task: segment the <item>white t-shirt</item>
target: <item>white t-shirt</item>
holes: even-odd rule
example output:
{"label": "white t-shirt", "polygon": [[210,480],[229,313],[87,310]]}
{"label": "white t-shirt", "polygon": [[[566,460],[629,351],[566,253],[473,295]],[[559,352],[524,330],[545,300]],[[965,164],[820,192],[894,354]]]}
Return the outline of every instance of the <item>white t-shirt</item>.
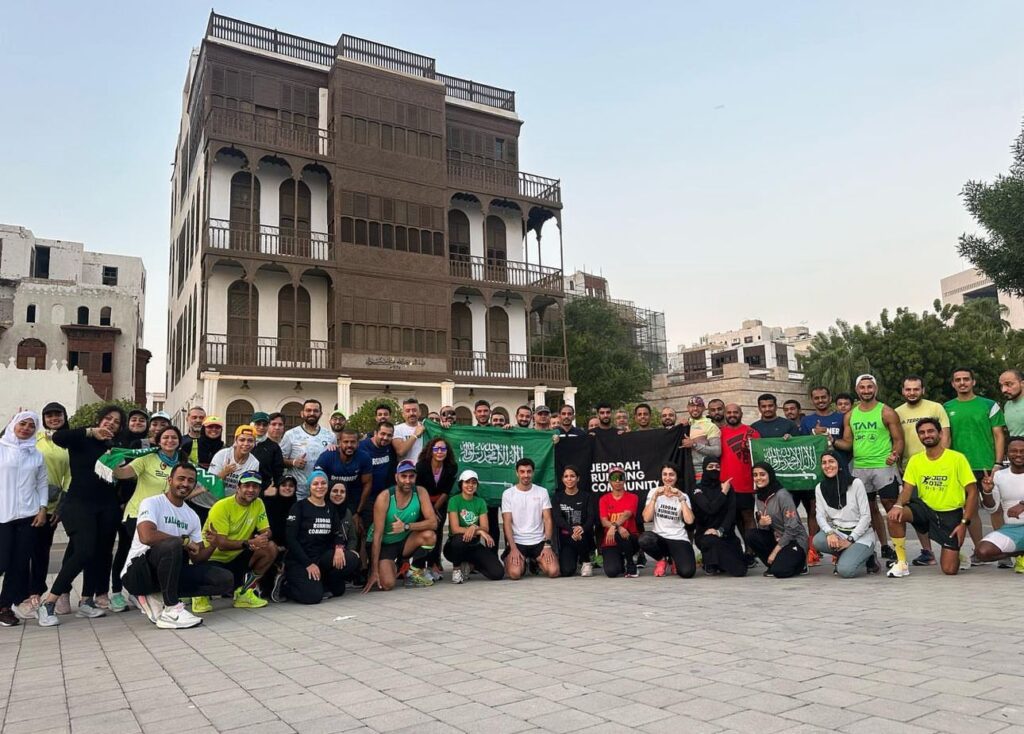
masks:
{"label": "white t-shirt", "polygon": [[[399,461],[406,460],[416,463],[422,450],[424,442],[423,435],[415,440],[409,449],[405,454],[398,457]],[[395,426],[394,433],[394,439],[406,439],[414,435],[416,430],[417,426],[411,426],[406,423],[402,423]]]}
{"label": "white t-shirt", "polygon": [[[148,521],[156,526],[156,530],[171,536],[187,537],[198,544],[202,540],[200,520],[196,512],[186,504],[178,508],[163,494],[144,499],[140,504],[137,525]],[[146,553],[150,547],[140,542],[138,528],[134,534],[125,565],[119,574],[123,577],[133,559]]]}
{"label": "white t-shirt", "polygon": [[534,483],[529,490],[524,491],[512,486],[503,492],[501,504],[501,514],[511,513],[512,527],[514,542],[520,545],[534,545],[545,541],[543,510],[552,508],[548,490]]}
{"label": "white t-shirt", "polygon": [[648,499],[647,505],[655,503],[655,511],[652,531],[657,535],[668,540],[677,540],[690,541],[684,522],[679,512],[682,504],[692,508],[689,496],[684,493],[674,496],[659,495],[655,498],[653,490]]}
{"label": "white t-shirt", "polygon": [[[250,453],[244,462],[232,472],[223,478],[225,497],[235,495],[242,473],[249,471],[260,471],[259,461]],[[217,452],[211,460],[209,471],[219,476],[227,464],[235,462],[233,447],[228,447]],[[212,507],[216,500],[209,492],[195,496],[192,501],[202,507]]]}
{"label": "white t-shirt", "polygon": [[336,438],[333,432],[326,428],[319,426],[316,434],[309,434],[301,424],[285,432],[280,443],[283,459],[288,460],[293,460],[305,454],[306,462],[303,468],[294,467],[287,470],[296,478],[297,489],[296,494],[298,501],[308,497],[308,477],[315,467],[316,461],[323,452],[336,443]]}
{"label": "white t-shirt", "polygon": [[997,507],[1001,506],[1005,525],[1024,525],[1024,516],[1012,518],[1007,515],[1007,510],[1024,500],[1024,474],[1013,474],[1011,469],[1007,468],[996,472],[994,476],[995,486],[993,492],[993,497],[997,503]]}

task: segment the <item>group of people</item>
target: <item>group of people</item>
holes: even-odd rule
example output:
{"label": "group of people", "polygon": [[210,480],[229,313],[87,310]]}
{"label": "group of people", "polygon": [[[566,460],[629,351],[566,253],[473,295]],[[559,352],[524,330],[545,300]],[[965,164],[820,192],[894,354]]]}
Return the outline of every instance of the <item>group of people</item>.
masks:
{"label": "group of people", "polygon": [[[790,399],[779,413],[775,396],[759,396],[759,419],[747,426],[740,406],[693,396],[682,419],[668,406],[658,416],[643,402],[627,414],[601,402],[586,429],[576,426],[574,407],[520,406],[510,427],[550,431],[557,442],[604,431],[655,430],[685,424],[680,450],[691,452],[696,481],[685,481],[680,467],[668,462],[660,469],[660,485],[643,496],[626,490],[626,470],[612,466],[607,493],[585,491],[581,468],[564,466],[556,489],[534,484],[534,460],[522,457],[500,499],[479,497],[479,477],[472,469],[459,470],[452,446],[442,435],[427,439],[417,399],[403,401],[401,421],[394,423],[388,405],[377,406],[373,431],[361,436],[336,409],[323,427],[320,401],[306,400],[299,425],[286,431],[283,415],[257,412],[224,443],[224,422],[199,408],[188,410],[184,434],[163,414],[105,406],[90,427],[70,428],[66,409],[57,403],[14,415],[0,439],[0,624],[10,627],[30,618],[49,628],[71,611],[71,584],[81,575],[81,599],[74,614],[91,619],[137,606],[159,628],[179,629],[197,626],[221,596],[240,608],[261,608],[271,600],[314,604],[343,593],[352,584],[365,591],[430,586],[445,577],[442,558],[451,564],[450,581],[592,574],[597,566],[609,577],[635,578],[652,558],[655,576],[742,575],[762,563],[766,577],[798,576],[830,556],[839,577],[885,571],[890,578],[909,576],[911,566],[937,565],[948,575],[974,564],[996,562],[1024,573],[1024,377],[1014,369],[999,376],[1005,406],[974,394],[974,374],[958,368],[950,379],[957,396],[943,405],[924,399],[922,379],[908,375],[900,386],[905,402],[894,409],[878,401],[878,383],[869,373],[856,378],[855,395],[810,389],[811,413]],[[785,490],[769,463],[752,463],[750,440],[822,434],[829,448],[821,457],[822,480],[812,492]],[[46,585],[50,551],[58,522],[68,535],[67,549],[55,580]],[[477,401],[473,413],[476,426],[501,426],[487,401]],[[114,449],[124,449],[124,463],[112,469],[113,482],[96,467]],[[915,529],[923,550],[909,562],[905,542],[907,525]],[[453,406],[431,416],[445,429],[457,421]],[[994,531],[982,536],[981,513],[989,514]],[[974,548],[969,557],[962,550],[969,534]]]}

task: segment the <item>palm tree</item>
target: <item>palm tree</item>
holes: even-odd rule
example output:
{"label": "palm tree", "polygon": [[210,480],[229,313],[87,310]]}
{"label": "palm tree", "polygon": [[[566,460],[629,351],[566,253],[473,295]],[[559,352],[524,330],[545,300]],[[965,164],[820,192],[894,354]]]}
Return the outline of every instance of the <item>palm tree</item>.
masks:
{"label": "palm tree", "polygon": [[818,332],[812,340],[808,354],[804,362],[805,379],[810,386],[826,386],[833,394],[852,391],[857,376],[871,371],[871,365],[861,346],[863,333],[862,327],[852,327],[846,321],[837,321],[836,325],[829,328],[827,332]]}

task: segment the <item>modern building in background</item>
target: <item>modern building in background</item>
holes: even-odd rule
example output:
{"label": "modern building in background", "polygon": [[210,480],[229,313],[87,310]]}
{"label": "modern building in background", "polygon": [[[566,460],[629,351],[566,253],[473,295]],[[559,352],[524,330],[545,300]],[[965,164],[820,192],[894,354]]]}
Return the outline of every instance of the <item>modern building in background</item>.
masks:
{"label": "modern building in background", "polygon": [[741,329],[707,334],[691,347],[680,346],[671,356],[669,374],[675,379],[706,379],[722,374],[722,367],[727,364],[747,364],[754,376],[782,367],[792,372],[799,371],[798,355],[805,354],[813,337],[805,326],[787,327],[766,327],[760,319],[742,321]]}
{"label": "modern building in background", "polygon": [[981,298],[997,299],[1001,305],[1006,307],[1004,318],[1013,329],[1024,329],[1024,300],[1007,293],[998,291],[992,281],[979,270],[972,268],[944,278],[940,281],[942,304],[961,305],[966,301]]}
{"label": "modern building in background", "polygon": [[313,397],[347,412],[383,392],[399,399],[413,394],[430,408],[453,403],[465,417],[475,400],[483,397],[504,408],[546,400],[551,389],[572,402],[564,346],[550,354],[533,350],[547,322],[562,321],[561,191],[559,181],[519,170],[519,127],[514,92],[439,73],[432,58],[347,35],[330,45],[211,13],[203,42],[192,54],[184,87],[172,186],[167,407],[178,412],[196,404],[225,417],[230,427],[257,410],[282,411],[293,422],[304,399]]}
{"label": "modern building in background", "polygon": [[653,374],[664,373],[668,368],[669,361],[664,313],[640,307],[631,301],[611,298],[608,281],[604,277],[578,270],[565,277],[565,293],[567,298],[592,297],[606,301],[616,309],[630,330],[632,345],[638,352]]}
{"label": "modern building in background", "polygon": [[[37,238],[28,228],[0,224],[0,363],[12,363],[17,370],[53,370],[63,376],[78,369],[86,376],[91,392],[76,385],[74,374],[58,378],[68,383],[66,394],[107,399],[127,398],[144,405],[146,394],[146,366],[151,356],[142,346],[146,274],[141,258],[86,251],[82,242]],[[12,382],[17,374],[9,370],[4,376],[4,392],[21,389]],[[33,397],[43,400],[43,392],[28,392],[26,383],[21,402]],[[71,413],[78,406],[67,405]]]}

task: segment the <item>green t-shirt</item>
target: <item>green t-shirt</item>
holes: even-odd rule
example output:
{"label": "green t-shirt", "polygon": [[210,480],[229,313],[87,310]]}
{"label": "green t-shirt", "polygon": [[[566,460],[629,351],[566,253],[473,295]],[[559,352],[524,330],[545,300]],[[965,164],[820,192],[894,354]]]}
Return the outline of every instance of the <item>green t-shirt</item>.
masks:
{"label": "green t-shirt", "polygon": [[[240,505],[234,496],[230,496],[216,502],[210,510],[203,530],[212,529],[231,540],[241,541],[250,539],[256,533],[270,527],[264,504],[259,497],[247,506]],[[241,550],[225,551],[217,549],[210,556],[211,561],[229,562],[241,553]]]}
{"label": "green t-shirt", "polygon": [[1006,425],[1005,417],[998,404],[987,398],[976,396],[970,400],[964,401],[956,399],[948,401],[944,406],[949,419],[951,431],[951,448],[964,454],[973,470],[987,470],[992,468],[995,461],[995,441],[992,429]]}
{"label": "green t-shirt", "polygon": [[137,518],[140,504],[144,499],[162,494],[167,490],[167,482],[173,467],[166,464],[160,459],[158,454],[154,453],[134,459],[129,465],[135,473],[137,478],[136,488],[126,506],[123,519]]}
{"label": "green t-shirt", "polygon": [[1004,405],[1003,410],[1006,424],[1010,436],[1024,436],[1024,397],[1020,397],[1015,400],[1007,401]]}
{"label": "green t-shirt", "polygon": [[965,456],[957,451],[946,448],[936,461],[930,460],[925,452],[914,455],[908,462],[903,478],[905,482],[915,487],[921,500],[932,509],[938,511],[947,511],[963,508],[965,504],[965,487],[976,481],[972,470]]}
{"label": "green t-shirt", "polygon": [[448,512],[456,512],[459,520],[459,527],[466,528],[475,525],[479,526],[479,517],[487,515],[487,506],[484,500],[476,496],[469,500],[465,499],[461,493],[450,496],[448,504]]}

